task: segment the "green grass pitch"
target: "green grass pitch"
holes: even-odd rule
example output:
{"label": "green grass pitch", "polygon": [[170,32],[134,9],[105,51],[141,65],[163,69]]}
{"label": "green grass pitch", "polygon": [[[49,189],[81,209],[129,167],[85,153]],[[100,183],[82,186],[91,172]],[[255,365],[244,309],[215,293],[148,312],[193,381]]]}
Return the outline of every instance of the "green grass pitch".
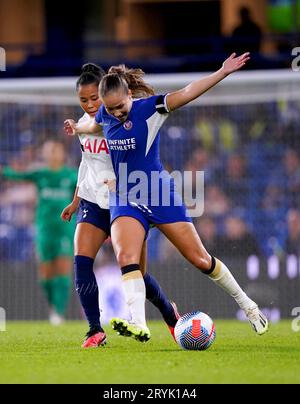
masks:
{"label": "green grass pitch", "polygon": [[164,323],[158,321],[149,323],[152,334],[151,340],[144,345],[134,340],[118,336],[107,326],[108,344],[103,348],[84,350],[80,347],[87,326],[82,322],[71,322],[56,329],[46,323],[12,322],[7,324],[7,332],[0,332],[0,383],[59,383],[136,384],[148,383],[153,384],[181,384],[190,383],[194,384],[215,383],[300,383],[300,333],[291,331],[291,322],[285,321],[272,326],[268,333],[262,337],[256,336],[248,324],[234,321],[216,321],[217,339],[208,351],[183,351],[173,341]]}

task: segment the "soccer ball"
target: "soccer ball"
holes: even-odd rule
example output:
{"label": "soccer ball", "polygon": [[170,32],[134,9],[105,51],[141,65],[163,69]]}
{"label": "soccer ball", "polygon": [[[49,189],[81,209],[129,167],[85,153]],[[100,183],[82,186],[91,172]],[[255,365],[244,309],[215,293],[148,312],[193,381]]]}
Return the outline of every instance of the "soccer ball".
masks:
{"label": "soccer ball", "polygon": [[209,348],[215,340],[216,334],[215,330],[215,326],[211,318],[206,314],[200,311],[196,311],[194,312],[188,313],[180,317],[175,327],[174,332],[175,337],[176,341],[181,348],[188,350],[205,350]]}

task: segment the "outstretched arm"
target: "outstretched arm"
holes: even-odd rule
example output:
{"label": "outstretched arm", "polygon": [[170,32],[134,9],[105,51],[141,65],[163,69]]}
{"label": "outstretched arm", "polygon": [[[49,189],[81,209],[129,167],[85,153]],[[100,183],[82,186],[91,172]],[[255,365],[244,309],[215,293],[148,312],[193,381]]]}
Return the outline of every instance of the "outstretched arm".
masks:
{"label": "outstretched arm", "polygon": [[93,119],[88,121],[77,123],[73,120],[69,119],[64,122],[64,129],[67,135],[71,136],[83,134],[101,134],[102,132],[102,128],[96,123],[95,119]]}
{"label": "outstretched arm", "polygon": [[0,174],[5,178],[9,180],[16,181],[25,181],[36,182],[36,172],[34,171],[17,171],[12,168],[8,166],[2,167],[0,165]]}
{"label": "outstretched arm", "polygon": [[230,74],[238,70],[243,67],[250,58],[249,53],[245,53],[237,58],[234,52],[229,58],[225,60],[222,67],[214,73],[206,77],[199,80],[193,82],[184,88],[175,92],[168,94],[167,99],[167,105],[170,112],[192,101],[200,96],[225,78]]}

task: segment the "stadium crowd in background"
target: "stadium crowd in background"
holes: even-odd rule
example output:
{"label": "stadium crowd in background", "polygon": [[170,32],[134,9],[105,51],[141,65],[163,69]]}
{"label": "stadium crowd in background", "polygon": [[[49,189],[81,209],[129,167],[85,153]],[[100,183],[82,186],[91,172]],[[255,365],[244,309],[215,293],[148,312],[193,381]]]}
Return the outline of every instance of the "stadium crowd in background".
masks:
{"label": "stadium crowd in background", "polygon": [[[253,251],[267,257],[273,254],[283,254],[290,250],[291,226],[287,226],[291,210],[299,213],[300,167],[300,156],[297,150],[299,143],[297,133],[300,128],[299,119],[300,105],[296,102],[274,103],[217,107],[194,107],[189,109],[188,120],[180,110],[169,119],[168,123],[162,130],[161,150],[162,158],[169,170],[205,171],[205,215],[195,222],[206,244],[215,243],[216,237],[220,254],[245,254],[245,250],[236,248],[230,229],[237,226],[247,240],[248,252]],[[68,163],[78,167],[80,158],[80,149],[77,143],[62,135],[61,122],[68,116],[81,116],[78,107],[41,106],[37,105],[25,107],[16,105],[11,109],[8,104],[6,108],[2,108],[0,118],[0,146],[2,151],[0,165],[8,164],[20,169],[28,169],[39,164],[39,147],[49,135],[49,122],[58,133],[57,137],[65,142],[68,148]],[[16,184],[9,183],[1,177],[0,222],[0,255],[2,260],[29,260],[33,258],[34,251],[33,240],[33,210],[37,199],[32,186],[24,183]],[[149,241],[150,260],[161,260],[160,247],[161,237],[154,231]],[[201,229],[201,222],[210,223],[211,230]],[[235,218],[230,227],[227,220],[233,217]],[[226,246],[229,241],[232,248],[229,252]],[[9,248],[9,245],[18,245],[18,249]]]}

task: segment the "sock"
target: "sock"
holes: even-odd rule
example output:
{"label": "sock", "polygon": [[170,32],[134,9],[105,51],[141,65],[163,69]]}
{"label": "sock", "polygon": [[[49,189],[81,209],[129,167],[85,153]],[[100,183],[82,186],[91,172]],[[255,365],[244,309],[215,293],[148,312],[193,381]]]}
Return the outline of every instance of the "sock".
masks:
{"label": "sock", "polygon": [[241,288],[229,270],[224,263],[217,259],[212,256],[212,266],[211,270],[207,273],[210,278],[219,286],[223,289],[232,297],[233,297],[241,309],[246,310],[256,305],[246,294]]}
{"label": "sock", "polygon": [[146,326],[145,309],[145,299],[146,295],[145,286],[144,280],[138,264],[133,264],[121,268],[122,274],[123,288],[127,305],[128,305],[131,315],[131,321],[137,324],[141,325]]}
{"label": "sock", "polygon": [[71,287],[71,280],[70,276],[62,275],[58,276],[57,276],[51,280],[52,286],[52,306],[53,304],[55,310],[58,314],[62,316],[65,314],[69,300]]}
{"label": "sock", "polygon": [[155,278],[148,273],[144,274],[144,280],[146,291],[146,298],[154,305],[158,308],[167,324],[172,327],[175,327],[177,320],[175,315],[174,310],[170,302],[165,295],[162,289]]}
{"label": "sock", "polygon": [[74,262],[75,280],[75,287],[80,299],[81,305],[83,309],[89,324],[90,329],[98,328],[102,331],[100,320],[99,297],[99,292],[97,283],[93,268],[94,261],[91,257],[79,256],[75,256]]}
{"label": "sock", "polygon": [[41,281],[40,279],[40,284],[43,290],[46,297],[47,301],[50,306],[52,306],[52,280],[48,279],[42,279]]}

